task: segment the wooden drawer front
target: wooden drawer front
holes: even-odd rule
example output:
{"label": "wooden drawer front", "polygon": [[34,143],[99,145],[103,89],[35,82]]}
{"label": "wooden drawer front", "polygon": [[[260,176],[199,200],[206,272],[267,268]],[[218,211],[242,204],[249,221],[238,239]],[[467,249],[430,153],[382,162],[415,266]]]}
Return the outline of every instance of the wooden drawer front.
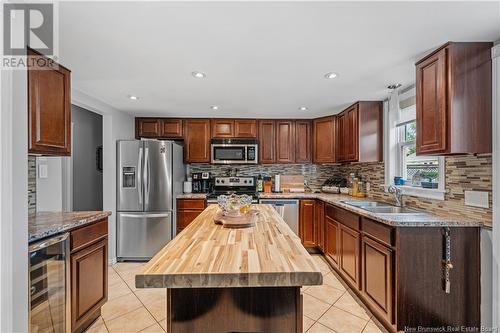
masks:
{"label": "wooden drawer front", "polygon": [[108,232],[108,223],[107,218],[95,223],[75,230],[71,232],[71,252],[76,251],[98,240],[107,236]]}
{"label": "wooden drawer front", "polygon": [[360,250],[359,252],[360,244],[360,235],[359,233],[344,226],[340,224],[340,269],[346,279],[359,289],[360,275]]}
{"label": "wooden drawer front", "polygon": [[359,216],[346,210],[340,208],[334,207],[333,210],[333,218],[337,221],[355,230],[360,230],[359,223]]}
{"label": "wooden drawer front", "polygon": [[395,245],[394,228],[387,226],[375,221],[366,218],[362,218],[362,231],[366,234],[389,246]]}
{"label": "wooden drawer front", "polygon": [[177,209],[202,209],[202,211],[205,207],[205,200],[203,199],[178,199],[177,202]]}
{"label": "wooden drawer front", "polygon": [[71,292],[72,332],[79,331],[80,326],[84,324],[89,320],[96,316],[96,312],[107,300],[107,273],[108,265],[107,238],[97,243],[81,250],[71,255]]}
{"label": "wooden drawer front", "polygon": [[203,209],[199,210],[179,210],[177,213],[177,230],[181,230],[188,226],[195,218],[203,212]]}
{"label": "wooden drawer front", "polygon": [[329,218],[333,219],[335,218],[334,209],[335,209],[334,206],[330,205],[331,204],[326,204],[325,207],[325,217],[329,217]]}
{"label": "wooden drawer front", "polygon": [[389,248],[367,237],[363,236],[362,241],[362,292],[373,305],[391,324],[394,323],[393,312],[393,298],[395,286],[393,281],[394,269],[394,258],[393,251]]}

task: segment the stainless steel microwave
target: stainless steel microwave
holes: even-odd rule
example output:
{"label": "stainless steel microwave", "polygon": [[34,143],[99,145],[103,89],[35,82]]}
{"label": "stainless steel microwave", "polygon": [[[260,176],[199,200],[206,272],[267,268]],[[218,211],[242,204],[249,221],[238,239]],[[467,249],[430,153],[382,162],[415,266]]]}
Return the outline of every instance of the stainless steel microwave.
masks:
{"label": "stainless steel microwave", "polygon": [[211,146],[211,164],[258,164],[258,144],[257,140],[241,139],[212,139]]}

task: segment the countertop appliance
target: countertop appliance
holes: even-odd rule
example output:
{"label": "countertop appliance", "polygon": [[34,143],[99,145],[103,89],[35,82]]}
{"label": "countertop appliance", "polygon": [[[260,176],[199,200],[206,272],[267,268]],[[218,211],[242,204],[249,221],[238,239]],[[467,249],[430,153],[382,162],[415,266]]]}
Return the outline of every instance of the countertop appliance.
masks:
{"label": "countertop appliance", "polygon": [[29,331],[33,333],[36,332],[45,332],[62,333],[71,331],[70,285],[69,274],[70,267],[69,262],[69,233],[64,233],[29,245],[29,284],[30,288],[29,299]]}
{"label": "countertop appliance", "polygon": [[212,139],[211,144],[211,164],[258,164],[258,141],[254,139]]}
{"label": "countertop appliance", "polygon": [[208,172],[200,172],[198,173],[193,173],[192,176],[192,192],[195,193],[208,193],[210,190],[211,183],[210,177],[210,173]]}
{"label": "countertop appliance", "polygon": [[176,195],[183,193],[183,181],[185,177],[185,168],[183,164],[183,150],[181,145],[172,141],[144,140],[125,140],[117,142],[117,236],[117,254],[118,260],[148,260],[170,241],[174,236],[176,228],[176,208],[175,201]]}
{"label": "countertop appliance", "polygon": [[220,195],[228,195],[232,193],[239,194],[246,194],[252,196],[253,200],[252,199],[253,204],[258,202],[258,194],[256,190],[256,182],[254,177],[215,177],[213,180],[213,190],[207,197],[207,203],[217,203],[217,197]]}
{"label": "countertop appliance", "polygon": [[347,185],[347,179],[343,177],[339,176],[334,176],[329,178],[324,182],[322,186],[321,191],[327,193],[340,193],[340,189],[346,187]]}
{"label": "countertop appliance", "polygon": [[287,224],[296,235],[299,235],[299,200],[295,199],[260,199],[259,202],[261,204],[271,204],[274,208]]}

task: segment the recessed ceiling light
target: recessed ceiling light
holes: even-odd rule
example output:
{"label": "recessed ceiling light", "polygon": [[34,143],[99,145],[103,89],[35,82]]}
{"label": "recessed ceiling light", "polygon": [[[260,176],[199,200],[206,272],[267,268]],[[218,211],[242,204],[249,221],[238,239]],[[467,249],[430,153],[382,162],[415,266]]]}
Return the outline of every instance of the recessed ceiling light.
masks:
{"label": "recessed ceiling light", "polygon": [[327,79],[332,79],[337,77],[338,75],[338,74],[334,72],[330,72],[328,73],[327,73],[323,76]]}
{"label": "recessed ceiling light", "polygon": [[198,78],[203,78],[207,75],[206,74],[198,71],[193,71],[192,74],[193,77]]}
{"label": "recessed ceiling light", "polygon": [[213,105],[209,107],[213,110],[218,110],[219,108],[219,106],[215,105]]}
{"label": "recessed ceiling light", "polygon": [[393,90],[401,87],[403,85],[399,83],[395,83],[397,84],[392,84],[387,87],[389,89]]}
{"label": "recessed ceiling light", "polygon": [[132,95],[128,95],[128,98],[132,100],[137,100],[140,98],[138,96]]}
{"label": "recessed ceiling light", "polygon": [[301,111],[305,111],[309,109],[308,108],[304,106],[303,106],[299,107],[300,112]]}

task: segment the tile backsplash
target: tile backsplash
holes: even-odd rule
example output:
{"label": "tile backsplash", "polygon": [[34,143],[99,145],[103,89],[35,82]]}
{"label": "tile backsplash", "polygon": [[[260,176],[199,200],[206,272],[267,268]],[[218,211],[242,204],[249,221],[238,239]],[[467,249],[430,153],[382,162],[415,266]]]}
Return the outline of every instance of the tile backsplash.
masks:
{"label": "tile backsplash", "polygon": [[238,169],[238,176],[252,176],[256,177],[260,174],[263,176],[270,176],[272,177],[277,174],[296,175],[303,175],[305,180],[311,189],[320,189],[323,182],[334,174],[340,172],[339,165],[335,164],[329,165],[303,164],[280,164],[258,165],[249,165],[227,166],[204,164],[192,164],[188,166],[188,173],[203,172],[210,172],[212,176],[226,176],[228,169]]}
{"label": "tile backsplash", "polygon": [[32,155],[28,156],[28,214],[32,214],[36,213],[36,157]]}
{"label": "tile backsplash", "polygon": [[[445,157],[445,185],[446,189],[445,200],[435,200],[409,196],[405,196],[405,204],[409,206],[423,209],[439,215],[463,217],[478,220],[491,227],[492,223],[492,159],[491,154],[483,154],[479,155],[470,155]],[[340,174],[348,178],[349,173],[354,172],[362,176],[363,180],[371,182],[371,189],[367,196],[377,200],[393,202],[392,195],[385,192],[383,186],[385,182],[384,163],[354,163],[352,164],[333,164],[329,165],[303,164],[285,164],[238,166],[231,167],[238,169],[238,175],[245,176],[256,176],[260,174],[270,176],[277,174],[297,175],[302,174],[312,189],[318,190],[326,179],[335,174]],[[483,208],[466,206],[464,202],[465,198],[465,191],[484,191],[489,193],[489,208]],[[188,172],[196,172],[209,171],[214,176],[223,176],[230,167],[206,164],[193,164],[188,166]]]}

